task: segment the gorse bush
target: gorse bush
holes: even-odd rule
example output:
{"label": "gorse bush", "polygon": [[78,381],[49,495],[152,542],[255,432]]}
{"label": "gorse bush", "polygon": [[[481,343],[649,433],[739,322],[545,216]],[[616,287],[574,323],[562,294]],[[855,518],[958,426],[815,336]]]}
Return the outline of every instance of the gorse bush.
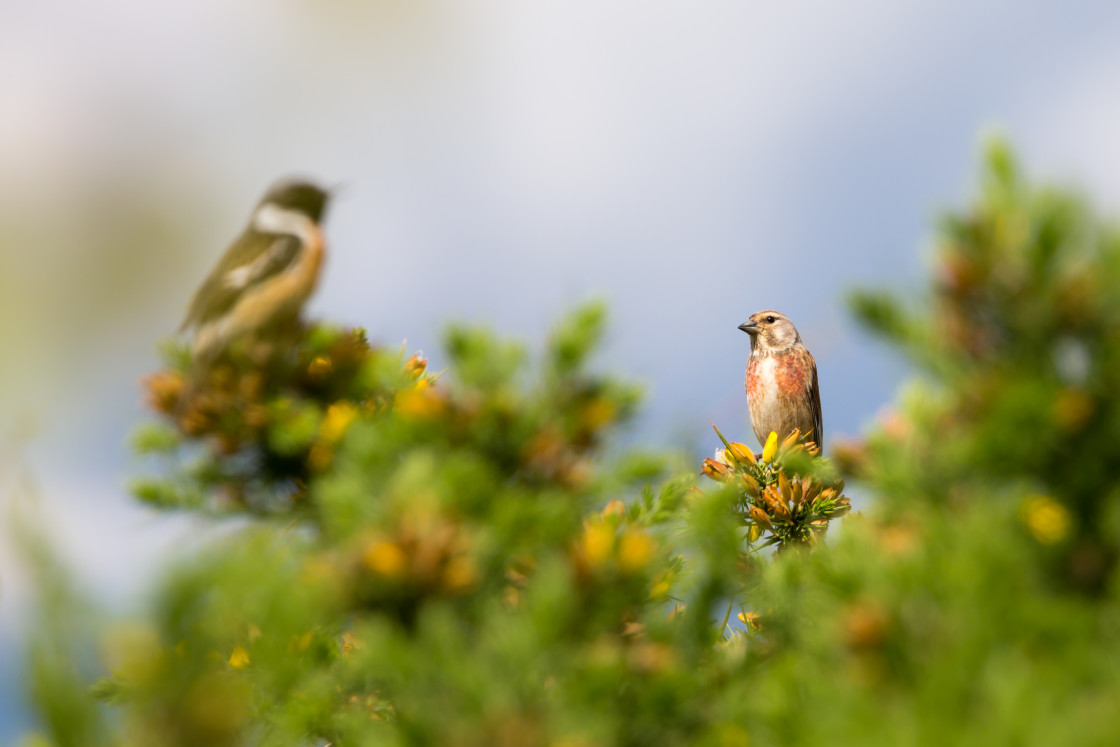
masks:
{"label": "gorse bush", "polygon": [[[865,292],[855,296],[856,314],[921,371],[894,408],[862,441],[830,444],[831,463],[798,433],[757,453],[717,432],[718,455],[678,474],[673,457],[618,448],[610,438],[637,413],[638,389],[587,366],[605,326],[602,306],[581,307],[554,328],[539,359],[480,330],[456,326],[446,336],[448,371],[433,376],[420,354],[372,347],[362,332],[310,324],[287,338],[233,346],[202,378],[189,376],[189,355],[174,347],[146,388],[158,421],[139,432],[136,445],[162,463],[158,477],[137,482],[136,495],[156,507],[248,517],[159,585],[146,618],[106,628],[96,667],[64,626],[45,626],[38,635],[67,655],[32,659],[44,744],[315,745],[449,744],[453,745],[1111,743],[1120,731],[1116,572],[1120,524],[1113,479],[1119,446],[1120,234],[1095,220],[1079,197],[1026,184],[1003,146],[989,151],[977,202],[941,224],[929,291],[917,299]],[[840,472],[856,479],[874,507],[824,534],[849,508]],[[52,619],[76,619],[64,593],[54,593],[43,611]]]}

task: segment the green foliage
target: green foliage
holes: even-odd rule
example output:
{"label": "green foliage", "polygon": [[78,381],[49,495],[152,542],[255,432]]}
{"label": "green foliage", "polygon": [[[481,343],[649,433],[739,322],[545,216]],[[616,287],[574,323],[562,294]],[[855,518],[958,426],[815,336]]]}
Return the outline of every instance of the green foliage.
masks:
{"label": "green foliage", "polygon": [[29,675],[26,684],[28,696],[37,706],[49,733],[49,743],[43,735],[44,743],[65,747],[94,747],[107,743],[108,732],[105,720],[86,691],[84,684],[96,667],[91,655],[95,626],[89,624],[95,620],[88,600],[83,599],[49,548],[39,529],[41,523],[22,513],[15,516],[18,531],[11,535],[18,538],[21,551],[34,573],[31,580],[38,597],[38,608],[27,644],[26,655]]}
{"label": "green foliage", "polygon": [[1108,579],[1120,545],[1110,478],[1120,442],[1120,404],[1115,396],[1120,374],[1120,231],[1092,219],[1084,203],[1066,192],[1032,188],[1023,181],[1006,147],[997,143],[990,148],[981,199],[967,214],[946,216],[936,250],[933,285],[927,303],[915,308],[884,294],[861,294],[855,304],[862,317],[892,344],[911,353],[930,375],[870,441],[866,469],[889,503],[928,499],[947,506],[994,499],[1002,485],[1017,483],[1023,490],[1005,494],[1008,500],[1019,500],[1025,490],[1051,498],[1065,530],[1054,541],[1064,568],[1054,581],[1100,591]]}
{"label": "green foliage", "polygon": [[[588,367],[605,325],[602,305],[580,308],[554,328],[537,362],[522,347],[468,326],[449,329],[447,374],[432,377],[421,358],[371,348],[362,333],[312,325],[283,343],[258,341],[230,351],[203,376],[175,349],[148,388],[162,423],[142,429],[134,445],[164,471],[136,485],[138,497],[155,505],[247,516],[236,529],[164,580],[146,618],[103,631],[103,676],[92,688],[113,718],[92,707],[85,670],[33,657],[34,692],[49,743],[150,745],[597,744],[1108,744],[1120,730],[1117,554],[1120,528],[1112,465],[1119,463],[1120,305],[1120,234],[1095,220],[1077,196],[1027,185],[1006,148],[995,144],[987,156],[980,196],[971,208],[941,221],[930,290],[923,296],[862,292],[852,302],[858,316],[922,371],[864,442],[831,443],[829,462],[798,434],[757,454],[719,434],[722,446],[697,474],[672,474],[665,457],[611,448],[610,437],[637,412],[637,389]],[[838,465],[875,503],[822,540],[826,526],[849,510]],[[73,630],[46,626],[42,640],[61,639],[57,651],[89,660]]]}

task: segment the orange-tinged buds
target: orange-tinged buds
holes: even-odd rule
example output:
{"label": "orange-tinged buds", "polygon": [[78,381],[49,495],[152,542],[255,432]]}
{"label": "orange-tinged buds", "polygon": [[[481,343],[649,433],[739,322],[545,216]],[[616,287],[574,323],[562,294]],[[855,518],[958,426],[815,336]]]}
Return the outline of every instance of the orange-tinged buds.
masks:
{"label": "orange-tinged buds", "polygon": [[799,429],[795,428],[782,442],[781,446],[783,450],[789,448],[795,444],[802,434]]}
{"label": "orange-tinged buds", "polygon": [[769,516],[760,508],[752,505],[749,509],[749,515],[756,525],[765,529],[772,530],[773,526]]}
{"label": "orange-tinged buds", "polygon": [[740,481],[748,494],[754,497],[758,497],[760,493],[760,487],[755,477],[748,474],[740,474]]}
{"label": "orange-tinged buds", "polygon": [[601,513],[602,516],[623,516],[626,511],[626,504],[618,499],[611,499],[603,509]]}
{"label": "orange-tinged buds", "polygon": [[390,578],[398,577],[404,572],[407,560],[403,551],[392,541],[380,540],[372,543],[366,548],[363,557],[365,564],[370,570],[379,575]]}
{"label": "orange-tinged buds", "polygon": [[425,372],[426,368],[427,360],[422,357],[422,353],[418,352],[410,357],[405,363],[403,367],[404,372],[413,378],[418,378]]}
{"label": "orange-tinged buds", "polygon": [[713,480],[724,481],[731,469],[726,465],[709,458],[705,458],[702,469],[703,473]]}
{"label": "orange-tinged buds", "polygon": [[756,460],[752,450],[742,443],[735,442],[731,442],[728,449],[732,457],[736,460],[743,463],[755,464]]}
{"label": "orange-tinged buds", "polygon": [[804,490],[803,501],[811,503],[818,495],[821,489],[821,485],[813,480]]}
{"label": "orange-tinged buds", "polygon": [[185,388],[185,383],[182,376],[176,372],[162,371],[147,378],[144,383],[148,391],[148,405],[155,411],[169,413],[174,411]]}
{"label": "orange-tinged buds", "polygon": [[442,412],[444,405],[442,397],[436,392],[429,388],[427,380],[422,379],[417,381],[413,388],[398,392],[394,401],[396,412],[406,419],[415,420],[429,420],[434,418]]}
{"label": "orange-tinged buds", "polygon": [[777,450],[777,433],[772,431],[768,437],[765,444],[762,455],[762,463],[768,463],[772,462]]}
{"label": "orange-tinged buds", "polygon": [[792,516],[787,506],[782,499],[781,495],[776,486],[771,485],[762,492],[762,499],[777,518],[787,521],[791,520]]}
{"label": "orange-tinged buds", "polygon": [[784,502],[788,503],[792,503],[792,491],[789,479],[785,473],[781,472],[779,475],[778,484],[780,493]]}

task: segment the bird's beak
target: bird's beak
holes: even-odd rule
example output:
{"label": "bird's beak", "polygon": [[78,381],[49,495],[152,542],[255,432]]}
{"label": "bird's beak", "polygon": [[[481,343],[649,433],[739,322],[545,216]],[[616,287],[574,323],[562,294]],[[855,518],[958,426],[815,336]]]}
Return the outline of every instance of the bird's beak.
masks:
{"label": "bird's beak", "polygon": [[738,326],[738,329],[752,336],[758,333],[759,330],[758,323],[754,321],[748,321]]}

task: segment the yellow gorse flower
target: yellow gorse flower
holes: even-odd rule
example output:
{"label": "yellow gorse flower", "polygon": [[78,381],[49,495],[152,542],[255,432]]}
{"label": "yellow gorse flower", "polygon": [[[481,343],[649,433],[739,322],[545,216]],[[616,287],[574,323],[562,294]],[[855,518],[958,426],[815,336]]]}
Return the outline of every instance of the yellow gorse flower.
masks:
{"label": "yellow gorse flower", "polygon": [[1027,498],[1020,511],[1021,519],[1032,536],[1042,544],[1050,545],[1060,542],[1069,535],[1073,524],[1072,516],[1066,507],[1051,497],[1043,495],[1035,495]]}
{"label": "yellow gorse flower", "polygon": [[367,567],[378,575],[389,578],[396,578],[403,574],[407,561],[405,554],[395,543],[385,540],[376,540],[367,546],[363,554],[363,559]]}
{"label": "yellow gorse flower", "polygon": [[636,572],[644,568],[653,557],[655,549],[654,540],[647,534],[639,530],[629,529],[621,535],[618,551],[618,561],[620,569],[628,573]]}
{"label": "yellow gorse flower", "polygon": [[312,360],[308,366],[308,372],[314,377],[323,377],[331,373],[334,367],[333,362],[327,356],[319,355]]}
{"label": "yellow gorse flower", "polygon": [[242,646],[235,646],[232,651],[227,663],[231,668],[241,670],[250,664],[250,658],[248,653]]}
{"label": "yellow gorse flower", "polygon": [[357,414],[357,408],[353,403],[346,401],[337,401],[329,406],[320,426],[320,437],[325,441],[331,443],[338,443]]}
{"label": "yellow gorse flower", "polygon": [[772,431],[768,437],[762,453],[762,462],[767,463],[772,462],[777,450],[778,441],[777,438],[777,433]]}
{"label": "yellow gorse flower", "polygon": [[604,523],[589,523],[586,527],[583,535],[579,543],[579,548],[590,567],[595,568],[603,566],[611,554],[613,548],[615,537],[614,529]]}

